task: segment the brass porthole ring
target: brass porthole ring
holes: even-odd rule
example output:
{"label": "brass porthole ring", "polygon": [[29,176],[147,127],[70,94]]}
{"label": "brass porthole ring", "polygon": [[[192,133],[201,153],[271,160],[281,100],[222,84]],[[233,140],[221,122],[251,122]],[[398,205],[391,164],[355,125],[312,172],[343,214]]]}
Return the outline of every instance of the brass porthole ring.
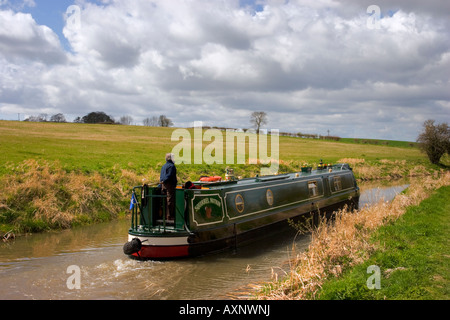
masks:
{"label": "brass porthole ring", "polygon": [[272,190],[268,189],[266,193],[266,199],[269,206],[273,206],[274,202],[274,196]]}
{"label": "brass porthole ring", "polygon": [[243,213],[245,208],[245,206],[244,199],[242,195],[238,194],[235,199],[236,210],[240,213]]}

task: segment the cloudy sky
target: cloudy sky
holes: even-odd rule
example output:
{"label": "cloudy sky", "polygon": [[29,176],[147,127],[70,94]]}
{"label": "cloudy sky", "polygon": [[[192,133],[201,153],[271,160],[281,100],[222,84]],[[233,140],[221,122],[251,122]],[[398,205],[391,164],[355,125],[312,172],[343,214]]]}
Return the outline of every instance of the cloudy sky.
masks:
{"label": "cloudy sky", "polygon": [[326,134],[351,137],[415,141],[425,119],[435,119],[439,122],[450,122],[450,0],[315,0],[80,0],[0,0],[0,119],[16,119],[31,115],[64,113],[69,120],[93,111],[104,111],[117,119],[124,115],[130,115],[138,125],[147,117],[167,115],[177,127],[191,126],[194,121],[203,121],[204,125],[243,128],[250,128],[250,114],[254,111],[265,111],[270,119],[267,128],[281,131]]}

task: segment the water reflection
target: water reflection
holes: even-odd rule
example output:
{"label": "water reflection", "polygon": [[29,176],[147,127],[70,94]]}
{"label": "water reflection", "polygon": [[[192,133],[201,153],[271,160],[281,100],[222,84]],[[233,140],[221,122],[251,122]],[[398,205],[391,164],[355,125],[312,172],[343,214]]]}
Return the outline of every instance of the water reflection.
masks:
{"label": "water reflection", "polygon": [[375,204],[381,201],[388,201],[392,200],[395,196],[403,191],[410,186],[410,179],[400,179],[402,180],[386,181],[365,182],[359,184],[361,191],[361,195],[359,204],[361,208],[367,205]]}
{"label": "water reflection", "polygon": [[[122,246],[127,240],[128,220],[122,220],[111,223],[79,228],[62,232],[40,234],[18,238],[14,243],[0,244],[0,299],[85,299],[89,300],[102,299],[156,299],[227,299],[227,294],[241,288],[247,284],[260,282],[270,279],[273,271],[283,275],[283,269],[288,270],[287,262],[295,244],[297,253],[304,250],[310,242],[310,236],[295,237],[294,229],[268,237],[257,243],[231,251],[193,259],[164,262],[141,262],[129,259],[122,254]],[[361,206],[378,202],[381,197],[387,201],[406,188],[409,181],[398,181],[390,184],[373,184],[365,183],[360,185],[362,191]],[[68,278],[67,269],[71,264],[81,267],[81,290],[69,290],[65,284]]]}

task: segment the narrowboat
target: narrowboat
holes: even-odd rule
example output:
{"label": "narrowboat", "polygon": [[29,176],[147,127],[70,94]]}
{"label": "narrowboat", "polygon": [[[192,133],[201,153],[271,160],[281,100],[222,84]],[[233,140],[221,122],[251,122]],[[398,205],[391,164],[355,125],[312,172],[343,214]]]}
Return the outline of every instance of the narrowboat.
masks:
{"label": "narrowboat", "polygon": [[293,220],[310,213],[320,211],[320,213],[330,212],[348,205],[358,207],[360,192],[352,170],[348,164],[339,164],[335,165],[321,165],[315,170],[306,170],[282,175],[237,179],[227,170],[226,179],[221,181],[216,176],[210,179],[203,177],[200,181],[176,187],[176,211],[173,220],[166,220],[166,195],[162,194],[160,187],[151,187],[147,185],[135,187],[132,192],[132,202],[130,208],[132,212],[131,226],[128,240],[123,249],[124,253],[132,258],[158,260],[192,257],[227,249],[231,249],[260,238],[260,236],[283,229],[289,219]]}

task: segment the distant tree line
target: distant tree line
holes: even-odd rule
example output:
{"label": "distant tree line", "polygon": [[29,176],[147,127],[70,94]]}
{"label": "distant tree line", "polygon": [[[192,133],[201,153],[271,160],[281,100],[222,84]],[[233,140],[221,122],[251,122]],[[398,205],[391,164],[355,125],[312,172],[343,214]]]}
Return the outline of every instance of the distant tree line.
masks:
{"label": "distant tree line", "polygon": [[[109,124],[128,125],[132,125],[134,120],[131,116],[122,116],[117,122],[112,116],[108,115],[104,112],[97,111],[99,112],[92,112],[82,117],[75,118],[74,123],[95,124]],[[46,122],[65,123],[67,122],[66,118],[64,114],[60,113],[50,116],[46,113],[42,113],[37,116],[30,116],[23,121],[30,122]],[[174,125],[172,120],[164,115],[160,115],[162,116],[149,118],[144,119],[143,124],[144,126],[157,127],[171,127]]]}
{"label": "distant tree line", "polygon": [[[99,124],[133,125],[133,118],[127,115],[123,116],[117,121],[111,116],[106,114],[105,112],[98,111],[96,112],[92,112],[82,117],[78,117],[73,121],[74,123]],[[144,126],[151,127],[172,127],[174,124],[172,120],[165,115],[160,115],[159,117],[155,116],[145,118],[142,123]],[[52,122],[63,123],[67,122],[65,117],[61,112],[50,117],[47,114],[43,113],[37,116],[31,116],[24,121],[37,122]],[[268,124],[268,115],[264,112],[253,112],[250,117],[250,122],[258,135],[262,126]],[[280,136],[298,137],[310,139],[331,140],[338,141],[342,139],[337,136],[327,136],[315,134],[281,132],[280,132],[279,133]],[[230,130],[230,128],[220,127],[212,127],[223,131]],[[241,129],[245,132],[250,132],[251,129]],[[203,127],[207,129],[211,127]]]}
{"label": "distant tree line", "polygon": [[42,113],[37,116],[31,116],[24,120],[24,121],[31,122],[50,122],[63,123],[67,122],[65,116],[61,113],[56,114],[50,117],[46,113]]}
{"label": "distant tree line", "polygon": [[341,139],[341,137],[337,136],[332,136],[330,135],[326,136],[317,134],[313,134],[297,133],[296,136],[301,138],[310,139],[330,140],[336,141],[340,141]]}
{"label": "distant tree line", "polygon": [[168,118],[164,115],[159,116],[161,117],[156,117],[156,116],[149,118],[147,118],[143,120],[143,124],[144,126],[153,127],[171,127],[174,125],[171,119]]}

